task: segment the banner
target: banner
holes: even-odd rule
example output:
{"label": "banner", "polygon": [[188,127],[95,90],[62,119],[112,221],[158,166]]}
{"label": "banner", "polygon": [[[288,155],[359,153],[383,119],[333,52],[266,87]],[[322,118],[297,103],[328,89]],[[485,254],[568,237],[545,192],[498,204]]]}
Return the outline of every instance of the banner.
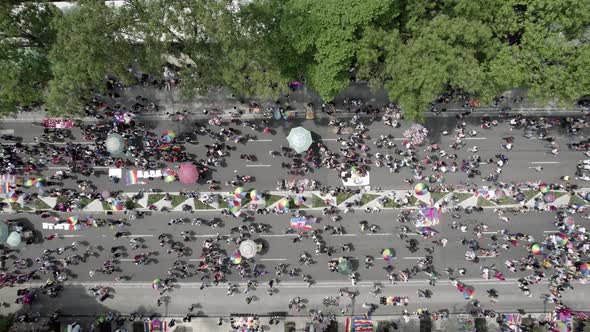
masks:
{"label": "banner", "polygon": [[43,126],[47,128],[70,129],[74,126],[74,121],[69,119],[53,118],[47,118],[43,120]]}

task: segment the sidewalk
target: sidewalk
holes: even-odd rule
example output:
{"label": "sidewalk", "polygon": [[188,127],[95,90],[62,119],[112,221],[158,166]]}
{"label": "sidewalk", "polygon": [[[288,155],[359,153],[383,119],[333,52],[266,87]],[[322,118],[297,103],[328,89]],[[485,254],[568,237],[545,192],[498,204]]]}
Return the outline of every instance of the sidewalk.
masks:
{"label": "sidewalk", "polygon": [[[189,101],[182,99],[177,89],[171,91],[139,86],[126,87],[121,93],[121,97],[117,100],[107,100],[107,104],[111,105],[118,102],[129,107],[134,104],[136,96],[142,96],[160,106],[160,113],[145,113],[139,116],[146,119],[155,118],[170,118],[166,114],[189,110],[191,119],[211,118],[213,116],[203,114],[202,110],[220,110],[218,116],[225,118],[230,117],[232,112],[239,110],[245,113],[241,116],[248,119],[263,118],[263,114],[247,114],[248,106],[246,100],[241,101],[225,91],[212,92],[205,97],[196,97]],[[333,116],[320,112],[322,101],[318,95],[307,90],[307,87],[292,92],[285,97],[280,99],[281,105],[288,106],[296,112],[298,118],[305,118],[305,105],[312,103],[316,114],[316,118],[350,117],[356,114],[343,104],[346,98],[363,100],[365,104],[377,107],[381,107],[389,102],[385,91],[374,93],[365,85],[357,84],[346,89],[334,99],[337,110]],[[584,110],[575,108],[569,109],[560,108],[553,104],[542,105],[531,103],[525,99],[521,102],[512,102],[517,97],[524,97],[525,92],[520,89],[505,92],[506,100],[495,107],[484,105],[473,110],[473,114],[479,116],[497,116],[503,110],[510,114],[519,114],[531,116],[578,116],[586,114]],[[471,107],[466,107],[460,102],[453,101],[448,103],[435,103],[436,108],[446,111],[438,115],[425,109],[424,114],[427,117],[439,117],[454,116],[459,113],[469,111]],[[4,119],[6,121],[32,121],[44,119],[51,116],[41,111],[14,114]],[[258,102],[263,109],[274,104],[267,102]],[[82,118],[83,121],[94,122],[99,121],[94,118]]]}
{"label": "sidewalk", "polygon": [[[426,331],[438,332],[449,331],[461,331],[470,332],[475,331],[476,325],[481,331],[494,332],[500,332],[501,329],[495,318],[483,318],[475,319],[469,315],[463,314],[457,315],[453,314],[446,320],[441,319],[426,321],[421,321],[414,316],[407,322],[400,316],[374,316],[371,320],[376,332],[387,331],[413,332]],[[202,331],[213,332],[223,332],[232,331],[229,317],[223,317],[222,326],[218,325],[218,317],[193,317],[190,323],[182,323],[182,317],[159,318],[159,322],[169,324],[172,319],[176,321],[173,327],[168,327],[167,332],[198,332]],[[260,317],[259,322],[265,332],[282,332],[323,331],[320,324],[311,324],[307,317],[282,317],[278,324],[269,325],[269,317]],[[521,324],[533,323],[528,320],[529,316],[537,321],[546,319],[547,314],[541,313],[530,313],[524,316],[512,313],[520,319]],[[143,321],[131,322],[127,321],[120,331],[143,331]],[[346,317],[337,316],[337,331],[346,331]],[[67,324],[73,322],[76,318],[70,318],[66,320],[62,319],[62,330],[67,327]],[[398,330],[384,329],[392,322],[398,325]],[[86,325],[86,318],[79,321],[82,326]],[[560,331],[567,331],[567,326],[563,325]],[[431,329],[423,329],[428,325]],[[539,326],[536,322],[532,326]]]}

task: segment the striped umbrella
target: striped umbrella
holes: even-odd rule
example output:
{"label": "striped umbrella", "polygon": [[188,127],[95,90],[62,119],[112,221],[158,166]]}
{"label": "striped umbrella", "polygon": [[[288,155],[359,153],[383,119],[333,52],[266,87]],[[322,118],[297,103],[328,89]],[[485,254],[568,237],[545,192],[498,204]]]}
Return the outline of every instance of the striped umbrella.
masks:
{"label": "striped umbrella", "polygon": [[6,197],[7,197],[8,201],[12,203],[17,202],[18,198],[19,198],[18,194],[14,191],[12,191],[8,193]]}
{"label": "striped umbrella", "polygon": [[176,135],[174,131],[170,130],[166,130],[163,135],[162,137],[162,141],[166,143],[171,143],[175,139]]}
{"label": "striped umbrella", "polygon": [[174,170],[173,170],[169,168],[165,170],[163,176],[164,174],[164,179],[166,183],[169,183],[175,181],[176,179]]}
{"label": "striped umbrella", "polygon": [[262,195],[258,192],[256,190],[252,190],[250,193],[250,197],[252,201],[257,201],[261,199],[262,197]]}
{"label": "striped umbrella", "polygon": [[234,192],[235,197],[239,199],[241,199],[245,198],[247,194],[245,189],[242,187],[237,187]]}
{"label": "striped umbrella", "polygon": [[231,256],[230,258],[233,263],[237,265],[241,263],[242,261],[242,257],[240,253],[238,252],[234,252]]}

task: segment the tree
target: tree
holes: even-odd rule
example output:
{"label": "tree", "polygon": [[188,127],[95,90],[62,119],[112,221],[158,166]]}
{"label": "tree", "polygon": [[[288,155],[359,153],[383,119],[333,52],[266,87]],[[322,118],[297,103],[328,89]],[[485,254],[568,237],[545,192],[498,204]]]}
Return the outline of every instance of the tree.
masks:
{"label": "tree", "polygon": [[103,93],[106,88],[104,81],[109,74],[129,83],[134,81],[128,69],[135,60],[133,41],[128,39],[125,34],[127,22],[115,8],[106,5],[101,1],[80,1],[77,6],[67,12],[54,22],[57,33],[57,39],[49,54],[52,67],[53,78],[49,85],[47,105],[50,112],[56,114],[81,114],[83,110],[83,100],[94,94]]}
{"label": "tree", "polygon": [[0,115],[16,111],[17,107],[29,107],[43,101],[44,97],[43,93],[47,82],[51,77],[50,63],[47,57],[50,49],[56,38],[56,32],[50,23],[62,14],[54,6],[46,3],[21,3],[13,0],[0,2],[0,72]]}

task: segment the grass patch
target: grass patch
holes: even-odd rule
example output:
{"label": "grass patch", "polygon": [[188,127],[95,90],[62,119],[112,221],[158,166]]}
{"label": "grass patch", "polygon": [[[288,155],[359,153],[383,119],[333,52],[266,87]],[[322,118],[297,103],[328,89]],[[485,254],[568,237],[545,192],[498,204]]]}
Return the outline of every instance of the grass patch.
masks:
{"label": "grass patch", "polygon": [[269,196],[265,196],[265,203],[266,207],[268,207],[270,206],[282,198],[283,198],[283,196],[277,195],[267,195]]}
{"label": "grass patch", "polygon": [[479,197],[477,203],[477,207],[482,207],[497,206],[494,203],[482,197]]}
{"label": "grass patch", "polygon": [[10,205],[12,209],[12,210],[19,211],[31,211],[32,209],[26,206],[22,206],[18,203],[16,202],[11,202]]}
{"label": "grass patch", "polygon": [[517,202],[511,197],[506,195],[502,197],[497,200],[497,204],[500,205],[516,204]]}
{"label": "grass patch", "polygon": [[361,207],[378,198],[381,195],[369,194],[362,194],[360,200],[360,205]]}
{"label": "grass patch", "polygon": [[34,208],[37,210],[42,210],[51,209],[51,207],[46,203],[42,200],[40,199],[36,199],[34,202]]}
{"label": "grass patch", "polygon": [[569,205],[586,205],[589,203],[577,194],[571,196],[569,201]]}
{"label": "grass patch", "polygon": [[482,318],[475,318],[475,328],[477,332],[486,332],[488,331],[486,319]]}
{"label": "grass patch", "polygon": [[200,210],[213,209],[213,207],[197,199],[194,199],[194,209],[196,210]]}
{"label": "grass patch", "polygon": [[408,202],[407,206],[412,206],[417,205],[418,201],[417,197],[411,196],[408,198]]}
{"label": "grass patch", "polygon": [[312,194],[312,207],[315,208],[320,208],[327,207],[330,205],[325,203],[324,199],[323,199],[318,196],[314,194],[313,196]]}
{"label": "grass patch", "polygon": [[70,200],[69,197],[61,195],[57,197],[56,204],[69,204]]}
{"label": "grass patch", "polygon": [[89,198],[84,196],[79,199],[79,207],[82,209],[89,205],[93,200]]}
{"label": "grass patch", "polygon": [[435,203],[437,202],[449,194],[451,194],[448,192],[434,192],[430,194],[433,201],[433,203]]}
{"label": "grass patch", "polygon": [[161,200],[166,196],[163,194],[149,194],[148,198],[147,203],[148,206],[152,205]]}
{"label": "grass patch", "polygon": [[7,332],[11,329],[10,328],[14,322],[14,315],[12,314],[8,314],[10,315],[0,315],[0,332]]}
{"label": "grass patch", "polygon": [[187,196],[179,195],[171,195],[170,198],[171,198],[170,203],[171,203],[171,207],[174,208],[186,201],[188,200]]}
{"label": "grass patch", "polygon": [[383,207],[388,208],[400,208],[401,206],[401,205],[397,203],[392,199],[388,197],[386,197],[384,202]]}
{"label": "grass patch", "polygon": [[110,203],[106,201],[102,201],[102,204],[103,210],[108,211],[112,210],[111,205]]}
{"label": "grass patch", "polygon": [[354,195],[354,193],[350,193],[340,192],[342,193],[338,193],[336,197],[336,201],[337,205],[339,205]]}
{"label": "grass patch", "polygon": [[559,199],[561,197],[566,195],[567,193],[568,192],[560,191],[552,191],[548,192],[551,193],[556,197],[554,198]]}
{"label": "grass patch", "polygon": [[124,205],[127,210],[132,210],[142,207],[133,200],[129,198],[127,200],[126,198]]}
{"label": "grass patch", "polygon": [[525,202],[527,202],[532,199],[540,193],[537,191],[529,190],[525,190],[527,191],[521,191],[524,193],[525,197]]}

